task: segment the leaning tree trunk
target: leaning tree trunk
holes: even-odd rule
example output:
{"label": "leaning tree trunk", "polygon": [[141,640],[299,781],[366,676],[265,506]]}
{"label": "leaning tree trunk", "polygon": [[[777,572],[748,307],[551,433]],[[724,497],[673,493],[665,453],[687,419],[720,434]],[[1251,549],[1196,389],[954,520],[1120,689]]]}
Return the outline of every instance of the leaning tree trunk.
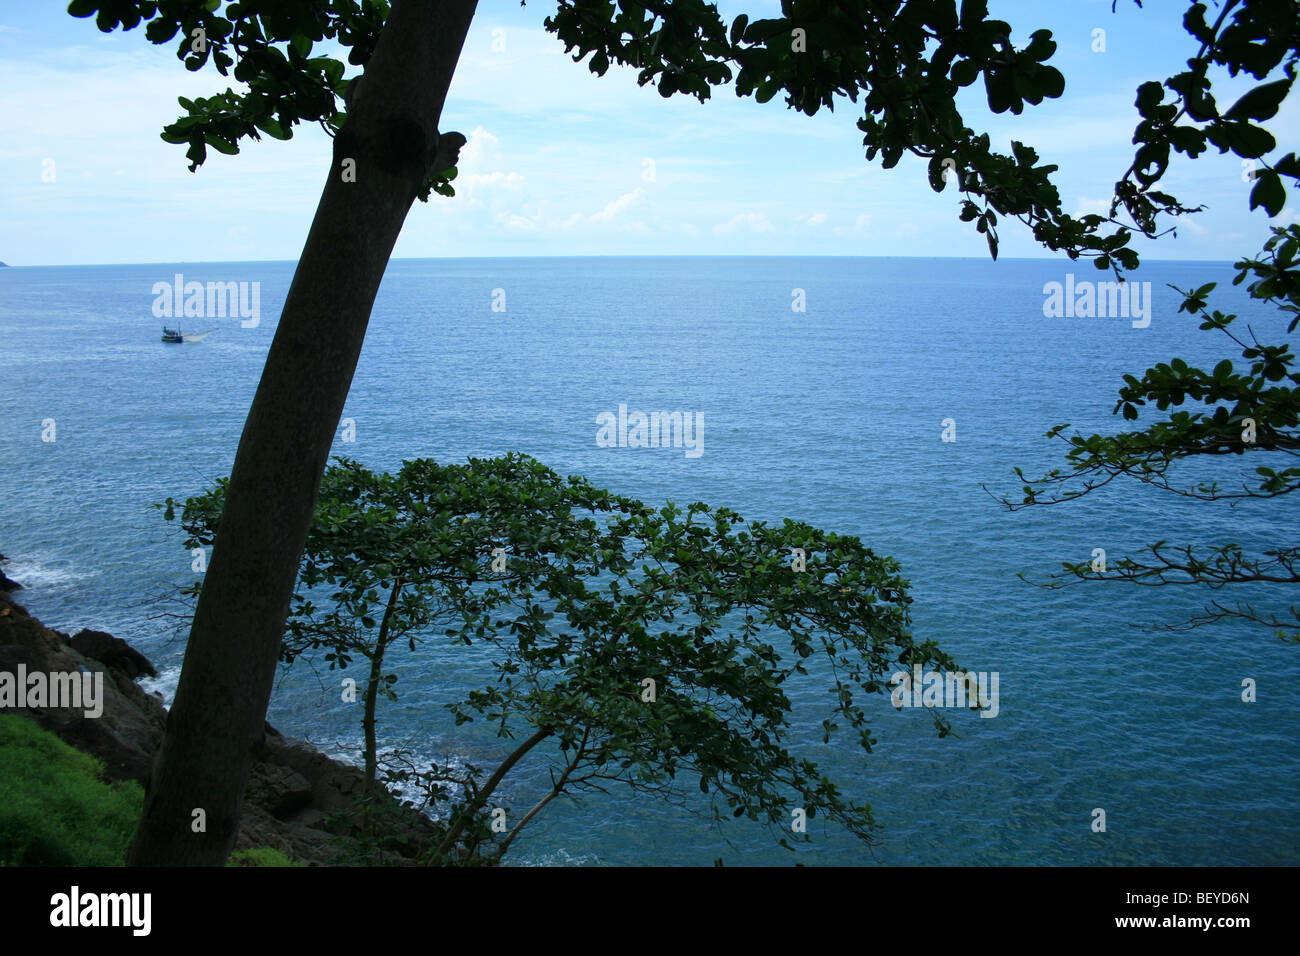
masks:
{"label": "leaning tree trunk", "polygon": [[[439,139],[437,127],[450,81],[476,6],[476,0],[397,0],[379,39],[334,145],[333,165],[296,271],[235,458],[222,518],[196,610],[177,691],[146,793],[143,816],[128,857],[131,865],[222,865],[235,843],[249,767],[262,737],[284,625],[321,478],[360,353],[373,302],[394,245],[419,185],[431,171]],[[342,163],[355,160],[355,181],[343,181]]]}

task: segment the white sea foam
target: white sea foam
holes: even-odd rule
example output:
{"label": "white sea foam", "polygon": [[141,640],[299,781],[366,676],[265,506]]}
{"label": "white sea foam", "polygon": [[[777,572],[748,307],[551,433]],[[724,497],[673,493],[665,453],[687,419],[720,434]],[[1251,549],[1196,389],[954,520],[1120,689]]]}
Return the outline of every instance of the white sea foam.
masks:
{"label": "white sea foam", "polygon": [[100,572],[97,568],[88,564],[78,565],[69,560],[37,555],[10,555],[5,563],[5,573],[25,589],[55,589],[97,576]]}
{"label": "white sea foam", "polygon": [[161,669],[157,678],[142,677],[137,683],[148,693],[161,693],[163,698],[164,706],[170,707],[178,684],[181,668],[179,664]]}
{"label": "white sea foam", "polygon": [[526,867],[564,867],[600,865],[600,858],[594,854],[573,854],[561,848],[533,858],[521,856],[513,858],[508,854],[504,861]]}

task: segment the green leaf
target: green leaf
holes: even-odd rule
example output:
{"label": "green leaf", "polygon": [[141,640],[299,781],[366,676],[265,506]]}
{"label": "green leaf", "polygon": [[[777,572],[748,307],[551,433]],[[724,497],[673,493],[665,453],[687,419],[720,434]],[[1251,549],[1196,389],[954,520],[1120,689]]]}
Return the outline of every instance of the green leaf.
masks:
{"label": "green leaf", "polygon": [[227,140],[210,133],[206,137],[206,142],[219,152],[228,155],[236,155],[239,151],[238,146]]}
{"label": "green leaf", "polygon": [[1263,205],[1270,217],[1276,217],[1285,204],[1286,198],[1285,188],[1276,172],[1267,169],[1257,172],[1256,177],[1256,182],[1251,192],[1250,203],[1250,210]]}
{"label": "green leaf", "polygon": [[206,148],[202,137],[191,140],[190,146],[186,154],[187,158],[191,160],[191,172],[205,161],[206,157]]}
{"label": "green leaf", "polygon": [[951,69],[951,80],[961,87],[969,86],[977,80],[980,74],[979,66],[975,61],[968,59],[963,59],[954,63]]}
{"label": "green leaf", "polygon": [[1259,158],[1275,148],[1276,142],[1273,136],[1264,128],[1243,122],[1229,128],[1229,142],[1233,151],[1240,157],[1250,159]]}
{"label": "green leaf", "polygon": [[272,137],[278,140],[286,140],[292,137],[292,130],[287,130],[274,118],[268,117],[258,121],[257,126]]}
{"label": "green leaf", "polygon": [[1273,164],[1274,170],[1280,174],[1289,176],[1293,178],[1300,179],[1300,160],[1294,152],[1287,154]]}
{"label": "green leaf", "polygon": [[146,25],[145,34],[147,39],[154,43],[159,44],[168,42],[175,36],[181,24],[177,21],[162,17],[151,21]]}
{"label": "green leaf", "polygon": [[743,37],[748,22],[748,16],[744,14],[740,14],[733,22],[730,32],[730,40],[732,44],[738,44]]}
{"label": "green leaf", "polygon": [[788,34],[790,30],[789,22],[785,19],[769,18],[754,21],[748,24],[744,38],[747,42],[754,43],[765,42],[773,38]]}
{"label": "green leaf", "polygon": [[1150,117],[1154,108],[1160,104],[1164,96],[1164,88],[1161,83],[1154,81],[1148,81],[1139,86],[1135,103],[1140,113],[1145,117]]}
{"label": "green leaf", "polygon": [[1039,74],[1039,89],[1046,98],[1059,98],[1065,90],[1065,78],[1055,67],[1044,67]]}
{"label": "green leaf", "polygon": [[1227,112],[1223,114],[1225,119],[1242,119],[1265,120],[1274,116],[1290,90],[1292,81],[1288,78],[1257,86],[1239,98]]}

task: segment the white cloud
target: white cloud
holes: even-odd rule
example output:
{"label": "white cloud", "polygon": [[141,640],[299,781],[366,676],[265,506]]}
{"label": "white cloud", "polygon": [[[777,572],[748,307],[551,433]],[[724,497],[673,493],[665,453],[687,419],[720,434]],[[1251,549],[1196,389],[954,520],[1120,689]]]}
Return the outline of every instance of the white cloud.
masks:
{"label": "white cloud", "polygon": [[499,213],[495,216],[495,220],[510,229],[532,233],[538,231],[539,225],[538,217],[529,217],[511,213]]}
{"label": "white cloud", "polygon": [[609,223],[614,221],[624,212],[641,198],[644,191],[639,187],[631,192],[627,193],[608,203],[597,213],[589,217],[587,221],[593,223]]}
{"label": "white cloud", "polygon": [[499,138],[480,125],[475,127],[466,137],[467,141],[460,151],[458,162],[458,168],[471,168],[483,162],[487,154],[496,150],[500,142]]}
{"label": "white cloud", "polygon": [[756,212],[750,212],[737,215],[727,222],[715,225],[712,230],[714,235],[730,235],[738,232],[765,233],[775,231],[774,227],[764,214]]}
{"label": "white cloud", "polygon": [[1080,196],[1077,201],[1076,208],[1073,215],[1076,219],[1086,215],[1099,215],[1108,218],[1112,199],[1108,197],[1097,199]]}
{"label": "white cloud", "polygon": [[457,191],[457,198],[472,208],[490,207],[497,221],[504,221],[510,211],[506,205],[517,205],[525,196],[527,183],[525,175],[517,171],[500,168],[508,161],[501,154],[499,137],[480,125],[474,128],[468,135],[457,162],[458,175],[453,184]]}
{"label": "white cloud", "polygon": [[836,227],[834,231],[838,235],[862,234],[868,230],[872,218],[871,214],[859,214],[853,226],[845,227]]}
{"label": "white cloud", "polygon": [[495,209],[493,221],[513,231],[540,235],[572,232],[579,235],[594,228],[599,229],[613,228],[620,232],[649,233],[651,228],[641,221],[624,221],[624,214],[643,197],[643,190],[638,188],[611,201],[592,214],[575,211],[562,218],[549,210],[555,204],[547,202],[533,203],[524,202],[522,209]]}
{"label": "white cloud", "polygon": [[495,171],[487,174],[473,174],[466,176],[458,175],[454,183],[458,186],[464,186],[471,192],[480,189],[493,189],[517,192],[523,189],[525,178],[517,172],[509,172]]}

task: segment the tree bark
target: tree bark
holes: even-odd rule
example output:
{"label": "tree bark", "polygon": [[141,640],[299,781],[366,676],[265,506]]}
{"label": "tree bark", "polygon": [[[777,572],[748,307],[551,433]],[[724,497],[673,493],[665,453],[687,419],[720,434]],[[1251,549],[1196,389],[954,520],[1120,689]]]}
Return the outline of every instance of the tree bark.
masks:
{"label": "tree bark", "polygon": [[554,781],[552,789],[520,819],[497,848],[497,861],[503,858],[509,847],[529,821],[535,816],[553,799],[563,793],[570,776],[581,763],[586,754],[586,743],[590,734],[590,727],[584,730],[583,740],[577,746],[573,759],[568,763],[558,779]]}
{"label": "tree bark", "polygon": [[[373,301],[407,212],[436,155],[440,114],[477,0],[396,0],[355,94],[346,123],[335,139],[333,163],[286,301],[236,454],[223,515],[196,610],[177,691],[147,789],[143,816],[128,857],[131,866],[222,865],[236,840],[247,774],[261,740],[287,613],[320,482],[362,346]],[[343,160],[355,160],[355,181],[343,181]]]}
{"label": "tree bark", "polygon": [[457,840],[472,818],[485,804],[502,780],[518,761],[536,746],[553,733],[551,727],[541,727],[506,758],[471,801],[466,804],[457,820],[451,826],[436,850],[432,859],[436,860],[451,852]]}
{"label": "tree bark", "polygon": [[[397,606],[403,582],[400,573],[396,577],[381,623],[371,658],[370,674],[364,698],[364,709],[363,720],[366,796],[373,799],[377,772],[377,751],[376,708],[380,682],[383,676],[383,662],[389,640],[391,620]],[[367,815],[371,804],[367,803]]]}

